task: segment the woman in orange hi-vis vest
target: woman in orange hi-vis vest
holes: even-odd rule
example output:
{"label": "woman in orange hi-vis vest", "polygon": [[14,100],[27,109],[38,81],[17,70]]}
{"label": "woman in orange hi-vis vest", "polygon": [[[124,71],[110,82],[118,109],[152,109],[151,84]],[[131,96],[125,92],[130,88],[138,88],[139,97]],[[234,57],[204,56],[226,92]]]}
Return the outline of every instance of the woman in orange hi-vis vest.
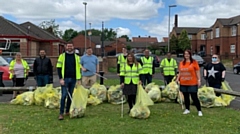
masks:
{"label": "woman in orange hi-vis vest", "polygon": [[200,69],[197,61],[192,58],[192,55],[190,51],[188,50],[187,49],[184,53],[184,57],[183,61],[180,62],[179,67],[179,74],[177,80],[180,84],[180,90],[183,94],[184,98],[185,108],[186,108],[183,114],[189,114],[190,112],[190,95],[198,111],[198,116],[202,116],[203,115],[202,113],[200,104],[197,93],[198,92],[198,88],[201,84]]}

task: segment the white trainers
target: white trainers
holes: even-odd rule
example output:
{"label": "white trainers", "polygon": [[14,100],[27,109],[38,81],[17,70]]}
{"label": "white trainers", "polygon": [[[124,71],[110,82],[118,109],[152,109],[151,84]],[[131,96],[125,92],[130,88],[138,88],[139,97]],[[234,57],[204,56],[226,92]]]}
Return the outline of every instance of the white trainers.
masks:
{"label": "white trainers", "polygon": [[191,112],[187,109],[184,109],[186,110],[182,113],[185,114],[189,114]]}
{"label": "white trainers", "polygon": [[203,116],[202,112],[200,111],[198,111],[198,116]]}

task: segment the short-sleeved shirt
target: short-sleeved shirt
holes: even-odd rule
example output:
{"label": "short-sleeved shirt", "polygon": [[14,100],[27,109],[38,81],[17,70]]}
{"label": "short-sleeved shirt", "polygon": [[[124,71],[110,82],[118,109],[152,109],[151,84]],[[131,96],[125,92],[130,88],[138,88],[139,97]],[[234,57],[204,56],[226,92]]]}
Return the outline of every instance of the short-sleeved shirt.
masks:
{"label": "short-sleeved shirt", "polygon": [[209,84],[214,85],[216,84],[221,85],[222,76],[222,72],[226,70],[226,69],[222,63],[212,64],[214,63],[208,63],[204,68],[207,72],[207,76]]}
{"label": "short-sleeved shirt", "polygon": [[180,79],[179,78],[180,82],[180,85],[184,85],[191,86],[196,85],[198,84],[198,80],[197,76],[196,71],[200,69],[197,61],[195,60],[194,59],[192,63],[190,62],[186,62],[184,66],[183,61],[181,61],[179,65]]}
{"label": "short-sleeved shirt", "polygon": [[16,78],[24,78],[24,68],[22,64],[19,64],[17,62],[14,66],[14,72],[16,76]]}
{"label": "short-sleeved shirt", "polygon": [[85,69],[90,70],[85,72],[83,70],[82,72],[82,76],[91,76],[95,75],[97,67],[97,66],[99,63],[98,58],[94,55],[89,55],[91,56],[87,55],[83,55],[81,58],[81,63],[82,67],[87,68]]}

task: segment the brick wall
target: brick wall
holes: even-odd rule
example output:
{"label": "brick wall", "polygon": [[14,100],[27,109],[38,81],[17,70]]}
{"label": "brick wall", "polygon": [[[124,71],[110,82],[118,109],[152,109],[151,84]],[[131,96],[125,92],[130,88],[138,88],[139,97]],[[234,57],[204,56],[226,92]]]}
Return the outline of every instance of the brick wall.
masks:
{"label": "brick wall", "polygon": [[27,43],[27,39],[20,39],[20,51],[22,54],[22,56],[27,56],[27,45],[28,47]]}

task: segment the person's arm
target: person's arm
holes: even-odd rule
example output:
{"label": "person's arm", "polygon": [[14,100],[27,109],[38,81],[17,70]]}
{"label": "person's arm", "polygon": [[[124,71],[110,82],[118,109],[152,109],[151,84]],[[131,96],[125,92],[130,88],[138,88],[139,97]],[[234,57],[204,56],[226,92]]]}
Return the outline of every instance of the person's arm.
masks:
{"label": "person's arm", "polygon": [[49,59],[48,64],[48,68],[50,77],[51,76],[53,75],[53,68],[52,63],[49,57],[48,61]]}
{"label": "person's arm", "polygon": [[165,58],[164,60],[163,58],[160,64],[160,73],[163,75],[164,62]]}
{"label": "person's arm", "polygon": [[97,63],[96,68],[96,72],[99,73],[99,62],[97,56],[96,58],[96,65]]}
{"label": "person's arm", "polygon": [[141,57],[139,62],[141,65],[142,66],[143,66],[142,57]]}
{"label": "person's arm", "polygon": [[119,55],[117,58],[117,73],[120,74],[120,66]]}
{"label": "person's arm", "polygon": [[61,73],[62,69],[63,68],[58,67],[57,70],[60,81],[62,78],[62,71]]}
{"label": "person's arm", "polygon": [[33,71],[35,77],[37,74],[37,65],[38,67],[37,62],[37,57],[34,61],[33,66]]}
{"label": "person's arm", "polygon": [[195,68],[198,82],[198,86],[202,85],[201,84],[201,81],[200,68],[197,61],[195,61]]}
{"label": "person's arm", "polygon": [[222,73],[222,81],[224,81],[225,80],[226,70],[225,66],[221,63]]}
{"label": "person's arm", "polygon": [[[152,62],[152,74],[154,75],[155,74],[155,64],[153,59],[153,62]],[[154,59],[154,58],[153,58]]]}

